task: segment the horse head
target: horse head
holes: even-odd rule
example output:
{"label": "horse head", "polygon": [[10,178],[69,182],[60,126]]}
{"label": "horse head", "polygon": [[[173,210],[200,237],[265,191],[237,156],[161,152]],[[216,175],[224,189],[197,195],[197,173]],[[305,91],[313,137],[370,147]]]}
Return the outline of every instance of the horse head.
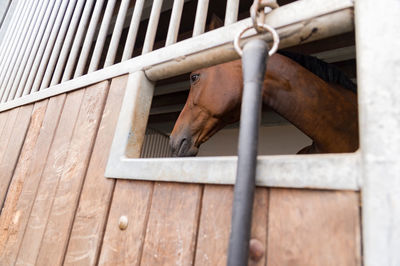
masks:
{"label": "horse head", "polygon": [[199,146],[206,141],[219,130],[228,124],[238,121],[240,114],[240,105],[242,93],[242,84],[241,65],[239,60],[195,71],[190,74],[190,91],[185,105],[176,122],[173,130],[170,136],[170,144],[172,148],[174,156],[193,156],[197,154]]}

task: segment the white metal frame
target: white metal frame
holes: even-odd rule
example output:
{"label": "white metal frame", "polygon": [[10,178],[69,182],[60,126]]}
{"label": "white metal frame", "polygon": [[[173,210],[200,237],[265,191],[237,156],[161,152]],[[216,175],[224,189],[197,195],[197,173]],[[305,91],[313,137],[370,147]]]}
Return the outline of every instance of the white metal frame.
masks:
{"label": "white metal frame", "polygon": [[355,5],[356,25],[357,70],[359,93],[360,131],[363,185],[362,189],[363,253],[365,266],[380,265],[386,265],[391,266],[400,265],[400,126],[400,54],[398,50],[400,46],[400,32],[396,26],[400,15],[400,1],[390,0],[378,5],[374,0],[358,0]]}
{"label": "white metal frame", "polygon": [[[148,159],[136,159],[131,157],[139,157],[150,108],[149,104],[153,96],[154,86],[153,81],[193,70],[205,66],[238,58],[232,47],[232,41],[235,34],[246,25],[251,24],[250,18],[220,29],[206,33],[187,41],[183,41],[151,53],[156,55],[166,54],[173,59],[163,60],[158,57],[158,65],[146,59],[147,66],[133,70],[129,77],[126,92],[114,138],[106,172],[106,177],[134,179],[205,183],[233,184],[236,170],[236,157],[170,158]],[[353,154],[292,156],[259,156],[257,184],[265,186],[296,187],[308,188],[360,190],[359,153]],[[315,8],[315,0],[296,2],[273,11],[266,19],[266,23],[275,27],[282,36],[282,46],[288,46],[297,42],[300,36],[309,36],[315,27],[320,27],[319,31],[324,37],[353,30],[352,1],[333,1],[322,7]],[[282,16],[288,12],[296,15],[292,16]],[[307,19],[307,26],[302,22]],[[197,13],[204,16],[202,12]]]}
{"label": "white metal frame", "polygon": [[[358,76],[360,123],[360,150],[351,154],[279,156],[258,156],[257,184],[272,187],[310,188],[360,190],[362,197],[363,261],[365,266],[382,265],[400,265],[400,188],[400,78],[400,55],[398,51],[400,44],[400,32],[395,25],[400,14],[400,1],[391,0],[379,5],[373,0],[360,0],[355,3],[356,24],[357,70]],[[137,158],[144,132],[143,124],[145,124],[150,107],[143,105],[142,101],[150,101],[153,94],[154,84],[148,78],[155,80],[159,77],[171,75],[172,72],[180,73],[205,65],[198,62],[199,57],[187,52],[178,63],[161,64],[139,71],[132,71],[129,77],[127,89],[108,164],[106,175],[119,178],[185,182],[230,184],[234,183],[236,157],[187,158],[173,159],[135,159],[126,157],[126,148],[134,148],[133,156]],[[218,55],[221,62],[235,57],[227,52],[223,55],[220,49],[215,47],[208,51],[208,59],[215,63],[214,58]],[[345,19],[336,22],[330,18],[330,24],[346,24]],[[298,15],[309,11],[304,9],[297,14],[294,8],[288,17],[294,14]],[[130,139],[125,138],[131,129],[134,133]],[[222,42],[219,47],[229,50]],[[222,39],[226,40],[221,33]]]}
{"label": "white metal frame", "polygon": [[[0,104],[0,111],[8,110],[18,106],[34,102],[60,94],[94,84],[98,82],[118,76],[142,70],[146,71],[146,76],[152,80],[158,80],[209,65],[239,58],[232,48],[231,41],[236,33],[251,23],[250,19],[245,19],[233,24],[224,27],[162,48],[102,69],[98,70],[95,62],[91,62],[88,74],[82,76],[78,75],[72,79],[58,84],[54,84],[47,88],[43,85],[49,83],[50,75],[42,82],[41,77],[48,66],[52,46],[60,46],[59,41],[55,32],[59,31],[66,35],[59,19],[61,14],[57,19],[51,32],[49,41],[44,52],[44,56],[35,58],[34,66],[38,71],[32,71],[25,86],[23,97]],[[283,38],[281,42],[281,48],[293,45],[300,42],[301,37],[308,36],[307,42],[349,31],[353,27],[352,0],[332,0],[322,6],[318,5],[319,0],[306,0],[296,2],[282,7],[270,13],[266,20],[268,24],[276,28]],[[329,28],[323,28],[309,36],[313,27],[323,24],[328,24],[333,22]],[[67,1],[61,1],[60,14],[65,12]],[[54,61],[56,56],[52,54],[50,59],[51,65],[55,65]],[[73,12],[67,9],[65,17],[71,17]],[[145,46],[152,48],[152,44],[149,40]],[[100,46],[102,41],[98,38],[97,42]],[[42,53],[42,43],[39,49]],[[100,33],[107,31],[100,29]],[[199,15],[206,16],[205,12]],[[152,24],[157,26],[157,22]]]}

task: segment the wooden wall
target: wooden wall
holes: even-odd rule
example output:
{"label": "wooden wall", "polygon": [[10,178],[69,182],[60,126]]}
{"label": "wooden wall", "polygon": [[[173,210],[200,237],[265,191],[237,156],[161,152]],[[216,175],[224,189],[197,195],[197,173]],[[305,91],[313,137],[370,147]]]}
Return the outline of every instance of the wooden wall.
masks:
{"label": "wooden wall", "polygon": [[[2,207],[0,219],[0,265],[140,265],[225,265],[228,239],[232,198],[232,187],[226,186],[111,180],[103,176],[118,114],[127,80],[124,76],[33,104],[0,113],[0,203]],[[250,259],[250,265],[282,266],[287,265],[352,265],[361,265],[360,206],[358,193],[350,192],[257,188],[253,214],[252,238],[258,240],[262,251],[257,259]],[[118,222],[121,215],[128,216],[128,226],[125,231],[119,229]]]}

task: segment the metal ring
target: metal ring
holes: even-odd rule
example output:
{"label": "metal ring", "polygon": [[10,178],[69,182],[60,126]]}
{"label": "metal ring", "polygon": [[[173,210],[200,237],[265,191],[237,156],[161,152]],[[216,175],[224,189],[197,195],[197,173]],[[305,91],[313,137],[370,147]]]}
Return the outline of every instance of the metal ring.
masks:
{"label": "metal ring", "polygon": [[[269,51],[269,56],[271,56],[277,51],[279,44],[279,36],[275,29],[265,24],[258,24],[258,26],[271,33],[273,38],[273,45],[271,49]],[[249,26],[244,29],[238,34],[236,36],[234,40],[234,47],[237,53],[238,53],[241,57],[243,53],[241,48],[240,45],[240,39],[244,33],[250,29],[253,29],[253,26]]]}

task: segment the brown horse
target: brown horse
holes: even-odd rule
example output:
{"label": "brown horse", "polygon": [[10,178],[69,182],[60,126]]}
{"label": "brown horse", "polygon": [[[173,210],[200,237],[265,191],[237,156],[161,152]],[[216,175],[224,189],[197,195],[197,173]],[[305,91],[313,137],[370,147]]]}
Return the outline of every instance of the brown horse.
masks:
{"label": "brown horse", "polygon": [[[313,140],[313,144],[304,148],[298,153],[320,153],[353,152],[358,148],[358,121],[356,86],[335,67],[313,57],[283,52],[270,57],[268,64],[263,86],[263,104],[268,106],[285,118]],[[170,137],[170,143],[174,156],[193,156],[197,154],[200,145],[225,126],[239,120],[243,82],[242,77],[241,60],[226,63],[195,71],[190,74],[191,87],[187,101],[175,125]]]}

